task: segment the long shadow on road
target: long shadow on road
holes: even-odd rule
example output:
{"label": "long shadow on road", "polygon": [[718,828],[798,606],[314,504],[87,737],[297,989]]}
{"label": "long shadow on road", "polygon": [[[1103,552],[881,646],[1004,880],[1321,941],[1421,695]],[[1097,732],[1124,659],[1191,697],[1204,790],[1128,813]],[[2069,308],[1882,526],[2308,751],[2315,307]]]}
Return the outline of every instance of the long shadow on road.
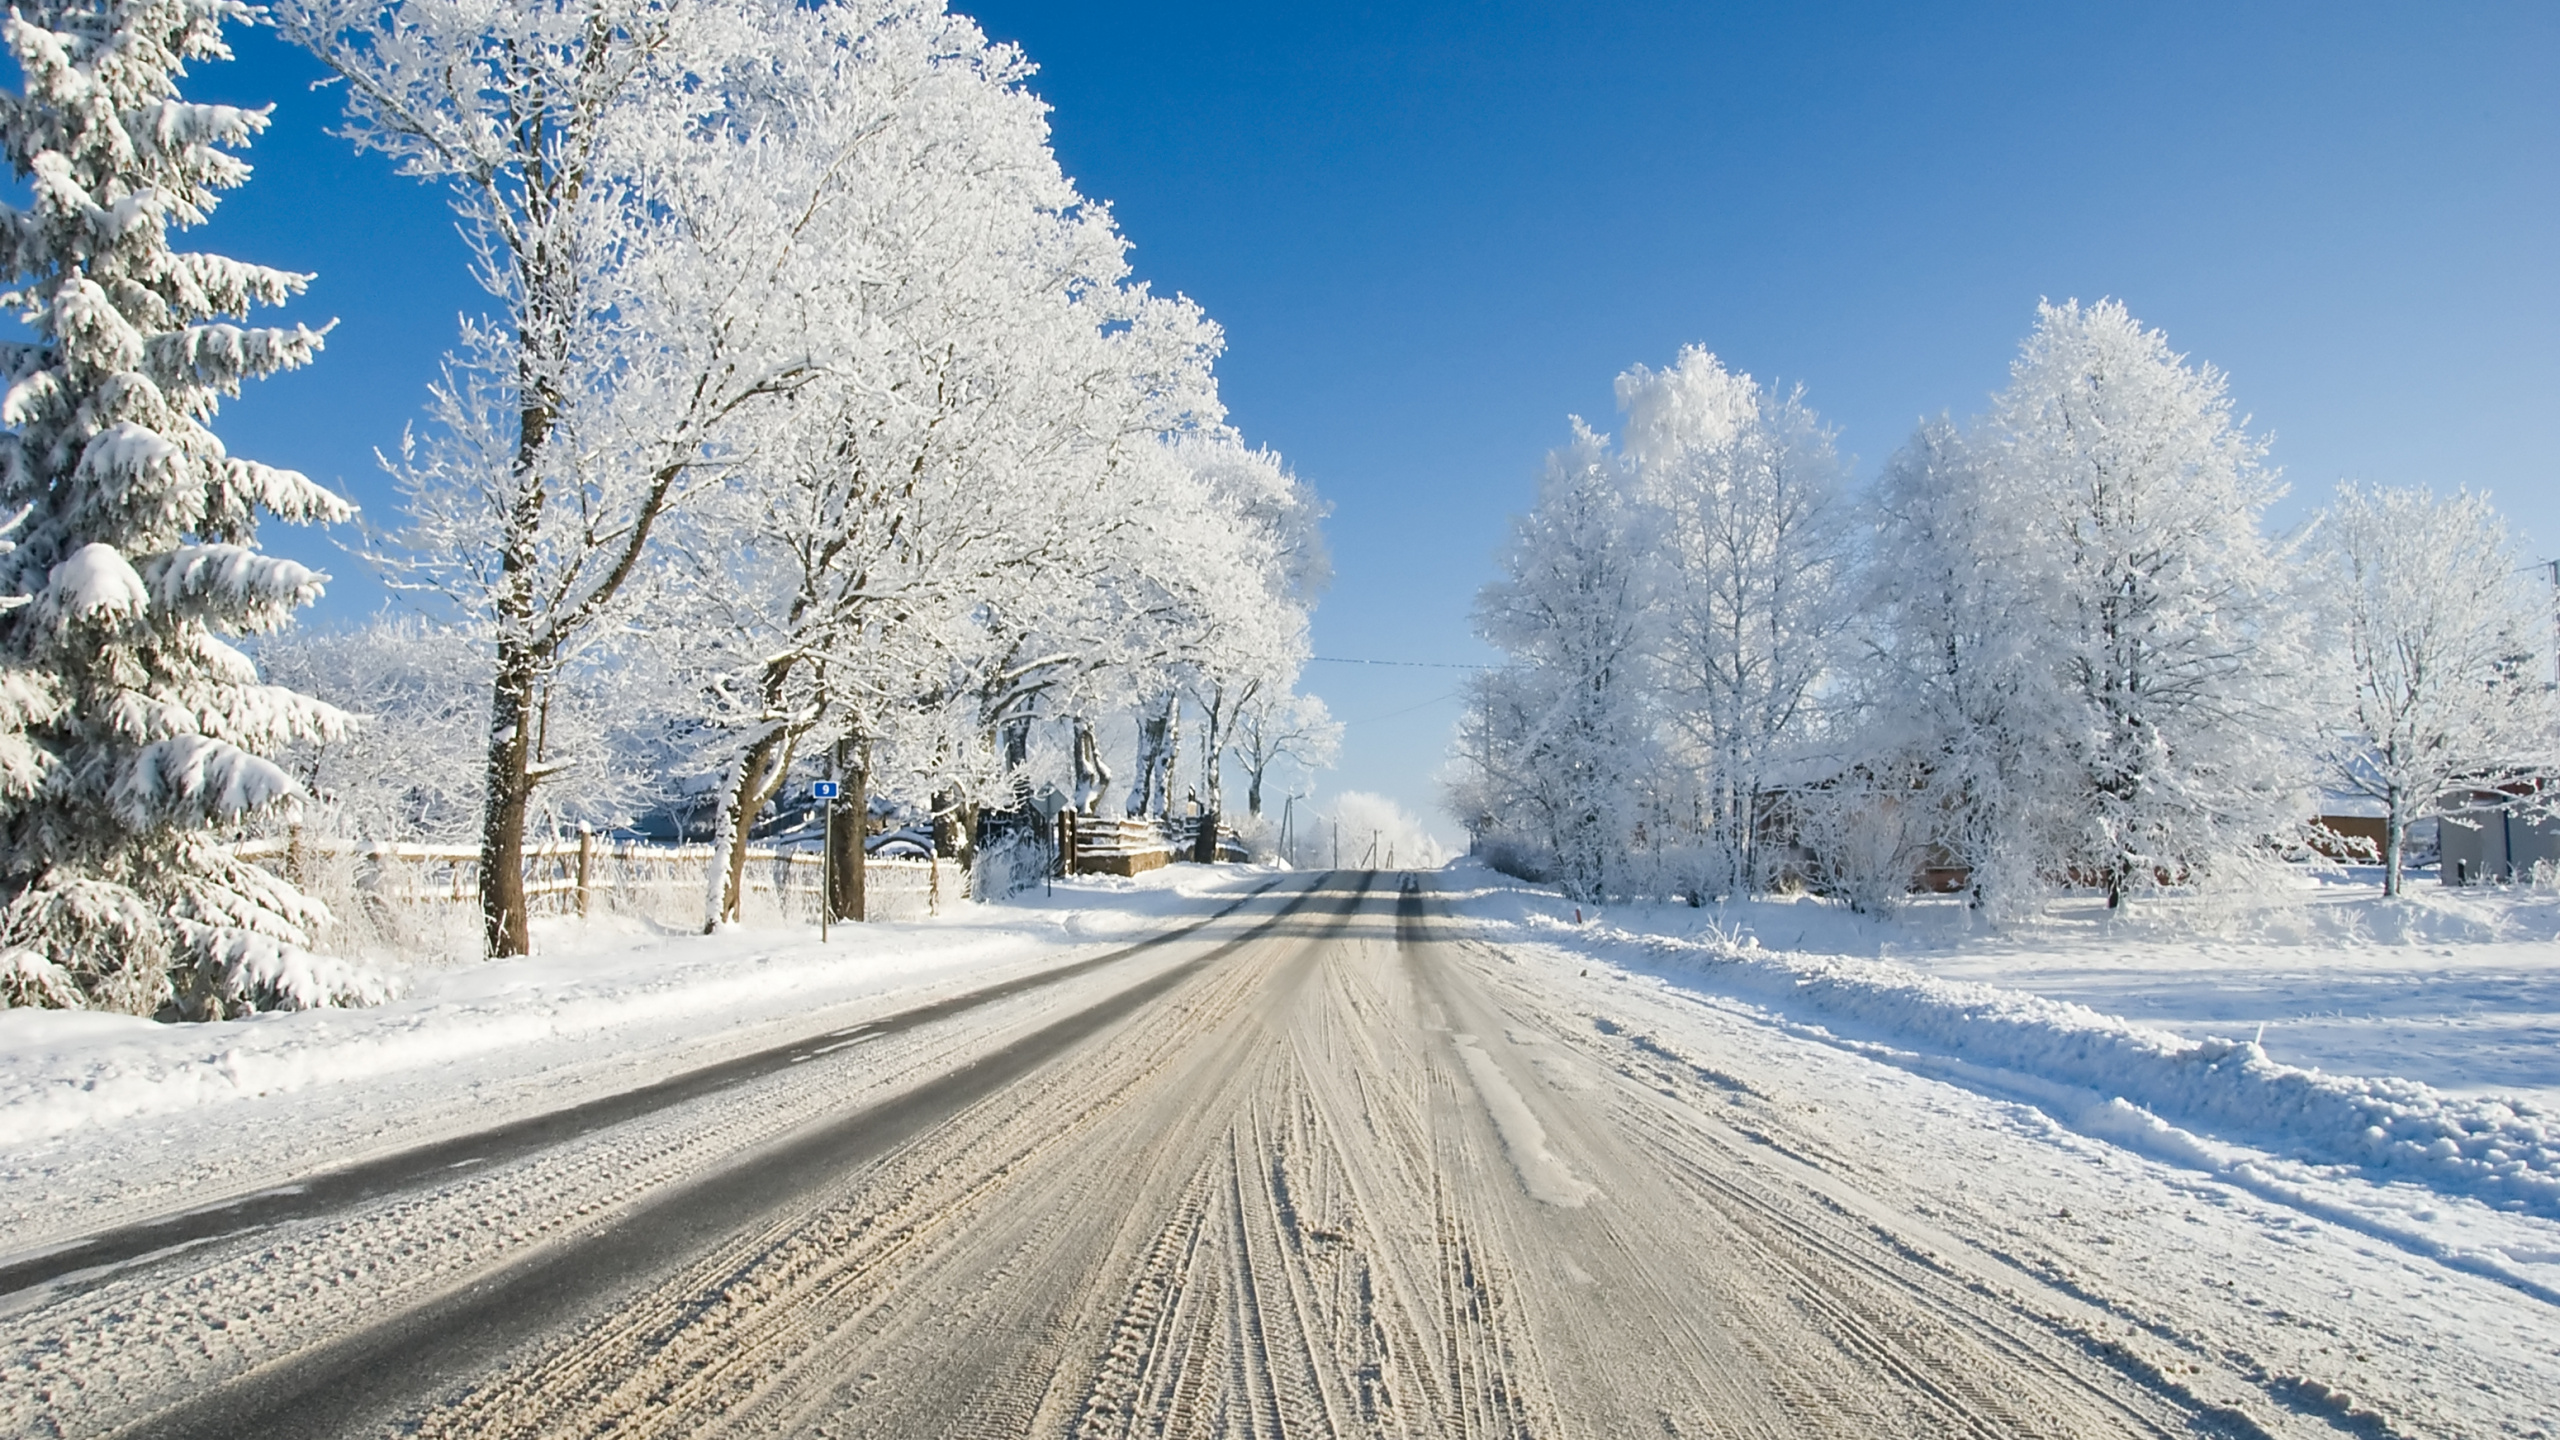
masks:
{"label": "long shadow on road", "polygon": [[852,1039],[869,1040],[900,1033],[1079,976],[1196,934],[1274,888],[1274,879],[1200,921],[1094,957],[948,997],[851,1027],[756,1051],[567,1108],[310,1175],[299,1181],[101,1231],[0,1265],[0,1298],[46,1285],[71,1290],[106,1278],[132,1262],[229,1238],[272,1225],[314,1218],[446,1176],[459,1167],[499,1165],[781,1071]]}
{"label": "long shadow on road", "polygon": [[[823,1123],[735,1166],[661,1192],[577,1242],[543,1249],[455,1291],[246,1376],[120,1433],[133,1437],[260,1437],[264,1440],[343,1435],[396,1414],[489,1370],[522,1343],[608,1303],[611,1296],[729,1236],[754,1219],[795,1204],[1011,1084],[1256,939],[1263,939],[1318,895],[1337,899],[1336,912],[1347,920],[1370,887],[1367,875],[1344,891],[1320,881],[1290,897],[1271,917],[1214,948],[875,1106]],[[1068,967],[945,1001],[896,1018],[908,1026],[1088,970],[1191,932],[1186,930]],[[761,1058],[765,1074],[826,1039],[822,1036]],[[569,1131],[579,1135],[609,1122],[599,1121]],[[410,1179],[431,1167],[413,1161]]]}

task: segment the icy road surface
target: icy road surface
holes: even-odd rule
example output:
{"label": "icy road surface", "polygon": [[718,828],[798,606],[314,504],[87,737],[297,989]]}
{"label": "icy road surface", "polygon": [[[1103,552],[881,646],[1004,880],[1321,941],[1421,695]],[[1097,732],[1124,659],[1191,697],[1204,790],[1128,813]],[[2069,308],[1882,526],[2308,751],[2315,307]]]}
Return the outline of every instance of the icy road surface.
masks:
{"label": "icy road surface", "polygon": [[1090,964],[817,1034],[701,1082],[372,1164],[373,1188],[338,1177],[265,1195],[252,1226],[188,1220],[156,1257],[133,1243],[21,1259],[0,1319],[0,1432],[75,1435],[1817,1435],[2535,1435],[2560,1411],[2560,1314],[2538,1299],[2042,1122],[2034,1110],[1931,1081],[1540,947],[1468,941],[1419,881],[1295,876],[1203,927]]}

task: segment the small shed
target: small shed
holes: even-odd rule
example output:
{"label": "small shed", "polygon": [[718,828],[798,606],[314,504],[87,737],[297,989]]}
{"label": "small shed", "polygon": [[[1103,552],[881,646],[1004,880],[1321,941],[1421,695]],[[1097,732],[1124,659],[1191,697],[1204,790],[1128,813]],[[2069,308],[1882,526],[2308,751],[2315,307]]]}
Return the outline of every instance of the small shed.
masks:
{"label": "small shed", "polygon": [[2386,814],[2383,802],[2361,792],[2334,789],[2323,792],[2307,839],[2312,849],[2332,860],[2371,863],[2381,859],[2385,840]]}
{"label": "small shed", "polygon": [[2560,870],[2560,818],[2526,805],[2526,797],[2495,791],[2474,791],[2457,807],[2448,807],[2439,820],[2440,877],[2444,884],[2457,886],[2484,883],[2509,883],[2533,878],[2537,865]]}

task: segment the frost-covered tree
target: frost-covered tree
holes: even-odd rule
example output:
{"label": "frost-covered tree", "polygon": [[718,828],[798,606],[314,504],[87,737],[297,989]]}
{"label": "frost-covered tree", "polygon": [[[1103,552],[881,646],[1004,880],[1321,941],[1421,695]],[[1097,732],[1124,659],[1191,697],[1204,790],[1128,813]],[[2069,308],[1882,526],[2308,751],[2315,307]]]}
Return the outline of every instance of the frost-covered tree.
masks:
{"label": "frost-covered tree", "polygon": [[1858,636],[1868,655],[1851,673],[1850,721],[1841,749],[1858,761],[1837,784],[1803,798],[1816,825],[1850,831],[1888,795],[1895,808],[1893,833],[1913,839],[1939,862],[1969,871],[1973,899],[2005,912],[2038,902],[2055,869],[2038,836],[2053,694],[2039,656],[2038,591],[2017,581],[2035,572],[2024,511],[2006,498],[1962,431],[1944,419],[1924,423],[1888,463],[1867,503],[1870,557],[1858,593]]}
{"label": "frost-covered tree", "polygon": [[317,630],[304,627],[261,641],[253,652],[266,677],[325,700],[359,721],[343,734],[297,744],[278,757],[308,793],[306,823],[349,838],[455,844],[475,838],[482,809],[480,752],[486,736],[486,658],[475,636],[458,628],[434,625],[416,617],[385,617],[349,630]]}
{"label": "frost-covered tree", "polygon": [[1237,711],[1231,752],[1247,781],[1248,814],[1258,817],[1263,813],[1266,784],[1273,769],[1285,759],[1310,770],[1328,768],[1338,759],[1342,728],[1319,695],[1267,690],[1246,701]]}
{"label": "frost-covered tree", "polygon": [[[1238,748],[1243,717],[1271,697],[1289,695],[1309,654],[1308,614],[1329,575],[1329,561],[1316,525],[1325,510],[1269,450],[1249,450],[1226,432],[1210,432],[1184,439],[1181,450],[1196,481],[1204,487],[1211,520],[1206,556],[1224,577],[1203,590],[1201,652],[1188,689],[1201,720],[1199,792],[1205,814],[1213,818],[1225,813],[1223,780],[1227,760]],[[1259,814],[1258,771],[1249,780],[1248,812]]]}
{"label": "frost-covered tree", "polygon": [[798,125],[838,66],[863,64],[867,47],[931,46],[947,20],[923,5],[773,5],[754,0],[550,0],[495,6],[468,0],[286,0],[271,8],[279,28],[343,77],[356,142],[389,155],[406,173],[446,184],[500,314],[469,326],[426,443],[406,455],[418,582],[439,588],[485,636],[494,660],[481,864],[485,941],[490,954],[524,953],[530,941],[521,856],[538,784],[553,770],[539,752],[548,696],[647,598],[660,576],[661,539],[695,494],[729,473],[748,437],[740,414],[811,372],[809,318],[844,296],[808,269],[828,253],[811,226],[870,132]]}
{"label": "frost-covered tree", "polygon": [[189,63],[228,59],[221,27],[254,18],[249,6],[212,0],[20,5],[6,21],[20,87],[0,99],[0,138],[28,200],[0,211],[11,265],[5,302],[32,334],[7,348],[10,387],[0,423],[0,505],[29,507],[15,551],[0,562],[0,593],[28,600],[0,617],[8,705],[25,738],[0,787],[0,921],[10,999],[206,1017],[362,997],[369,985],[306,952],[327,913],[280,878],[232,857],[224,841],[242,820],[290,807],[297,787],[269,757],[285,745],[337,732],[344,716],[325,704],[261,680],[227,637],[274,628],[319,594],[323,576],[254,548],[257,518],[340,521],[350,508],[304,476],[232,457],[209,427],[220,401],[248,381],[309,362],[322,336],[304,326],[248,328],[227,320],[300,294],[309,277],[171,246],[170,230],[199,224],[249,169],[234,153],[266,125],[266,112],[184,101],[176,86]]}
{"label": "frost-covered tree", "polygon": [[[1138,317],[1154,301],[1124,285],[1123,247],[1104,210],[1083,205],[1049,153],[1044,110],[1022,87],[1021,57],[925,6],[879,9],[880,33],[863,42],[790,58],[804,70],[768,144],[842,150],[833,182],[811,198],[810,233],[826,235],[802,273],[835,300],[800,312],[811,378],[758,417],[759,440],[684,532],[705,613],[735,631],[738,670],[718,683],[734,751],[722,764],[720,830],[731,852],[730,878],[711,901],[714,916],[734,913],[748,825],[805,752],[828,754],[856,782],[939,769],[983,770],[986,757],[967,720],[918,710],[982,699],[1001,708],[1046,658],[1023,654],[1028,571],[1048,560],[1063,569],[1072,538],[1064,519],[1099,453],[1136,436],[1125,352],[1180,328]],[[1125,326],[1133,339],[1123,348],[1106,332]]]}
{"label": "frost-covered tree", "polygon": [[1649,683],[1694,801],[1685,819],[1698,830],[1711,874],[1678,877],[1719,891],[1756,888],[1768,878],[1758,851],[1761,806],[1790,761],[1799,761],[1818,727],[1817,688],[1838,666],[1850,617],[1850,540],[1842,491],[1845,475],[1830,434],[1796,391],[1783,393],[1728,370],[1707,350],[1692,345],[1664,372],[1637,366],[1620,376],[1615,389],[1627,418],[1623,458],[1645,507],[1645,545],[1657,570],[1652,588]]}
{"label": "frost-covered tree", "polygon": [[1351,867],[1434,869],[1447,860],[1447,849],[1425,829],[1418,818],[1387,797],[1364,791],[1347,791],[1330,798],[1316,811],[1315,826],[1327,848],[1325,858],[1333,861],[1337,842],[1340,865]]}
{"label": "frost-covered tree", "polygon": [[[2257,441],[2233,415],[2223,375],[2177,355],[2113,301],[2045,306],[1990,413],[1967,431],[1942,421],[1925,424],[1887,466],[1868,508],[1873,523],[1858,633],[1869,653],[1848,687],[1856,718],[1840,748],[1849,764],[1835,784],[1805,797],[1814,820],[1881,854],[1917,843],[1931,860],[1968,869],[1976,902],[2015,912],[2064,883],[2096,884],[2114,905],[2145,889],[2263,875],[2307,812],[2308,637],[2289,559],[2264,535],[2262,515],[2281,491]],[[1851,822],[1892,807],[1892,835]]]}
{"label": "frost-covered tree", "polygon": [[2339,699],[2323,739],[2328,785],[2378,801],[2384,810],[2384,892],[2399,895],[2408,826],[2438,811],[2453,790],[2527,785],[2553,773],[2555,713],[2547,673],[2550,596],[2528,580],[2501,518],[2485,496],[2464,489],[2441,499],[2422,489],[2345,485],[2317,524],[2312,551],[2313,582],[2334,638],[2332,687]]}
{"label": "frost-covered tree", "polygon": [[2051,827],[2038,837],[2056,871],[2103,887],[2112,907],[2134,892],[2263,870],[2275,842],[2298,830],[2305,812],[2306,637],[2285,560],[2267,540],[2260,521],[2282,487],[2262,462],[2265,446],[2234,417],[2223,374],[2173,353],[2161,332],[2143,328],[2118,301],[2046,305],[1973,444],[1991,479],[1986,498],[2023,525],[2018,608],[2044,691],[2018,710],[2019,741],[2043,750],[2035,785]]}
{"label": "frost-covered tree", "polygon": [[1612,889],[1625,869],[1641,787],[1654,770],[1656,756],[1645,691],[1649,563],[1629,480],[1601,436],[1576,419],[1572,445],[1549,455],[1536,506],[1518,521],[1501,557],[1502,577],[1480,591],[1476,608],[1477,632],[1512,658],[1514,667],[1480,676],[1472,709],[1482,733],[1483,805],[1546,849],[1567,892],[1588,899]]}
{"label": "frost-covered tree", "polygon": [[[1477,681],[1446,780],[1450,808],[1498,846],[1543,845],[1570,889],[1726,888],[1797,874],[1870,908],[1889,907],[1925,864],[1969,869],[1977,902],[2014,910],[2067,883],[2095,884],[2114,902],[2159,886],[2229,882],[2267,874],[2308,813],[2309,636],[2291,561],[2260,524],[2279,487],[2211,367],[2190,365],[2116,303],[2046,305],[1990,414],[1968,429],[1928,423],[1892,461],[1868,504],[1848,506],[1830,436],[1800,398],[1757,385],[1693,347],[1668,371],[1629,370],[1618,386],[1630,423],[1620,452],[1583,430],[1566,474],[1588,477],[1577,491],[1552,476],[1480,607],[1480,626],[1514,663]],[[1754,862],[1753,849],[1783,831],[1791,850]],[[1610,525],[1565,526],[1556,517],[1606,512]],[[1609,503],[1559,504],[1569,492]],[[1572,734],[1566,755],[1540,752]]]}

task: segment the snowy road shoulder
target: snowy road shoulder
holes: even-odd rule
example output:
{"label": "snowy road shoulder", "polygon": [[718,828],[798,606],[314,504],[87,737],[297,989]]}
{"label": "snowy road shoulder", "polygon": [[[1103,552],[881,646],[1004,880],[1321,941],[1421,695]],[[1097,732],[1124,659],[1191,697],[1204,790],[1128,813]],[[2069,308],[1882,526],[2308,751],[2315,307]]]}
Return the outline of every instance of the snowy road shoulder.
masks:
{"label": "snowy road shoulder", "polygon": [[1577,926],[1570,903],[1478,868],[1459,868],[1443,888],[1478,937],[1502,945],[1535,945],[1605,963],[1627,980],[1748,1013],[1805,1037],[2004,1100],[2025,1102],[2064,1128],[2239,1187],[2265,1199],[2560,1304],[2560,1117],[2535,1099],[2446,1092],[2391,1075],[2341,1076],[2278,1063],[2248,1039],[2188,1038],[2065,1001],[1985,983],[1938,978],[1889,959],[1764,947],[1746,927],[1681,907],[1622,907]]}
{"label": "snowy road shoulder", "polygon": [[890,1004],[1053,967],[1187,923],[1206,912],[1200,901],[1243,894],[1270,876],[1257,870],[1176,868],[1135,881],[1087,880],[1002,905],[962,906],[938,921],[839,927],[825,946],[811,933],[744,930],[707,936],[662,934],[608,922],[547,932],[536,957],[414,973],[403,997],[379,1008],[271,1014],[212,1025],[178,1025],[81,1012],[0,1010],[0,1209],[19,1250],[145,1214],[189,1206],[329,1166],[563,1107],[827,1028]]}

